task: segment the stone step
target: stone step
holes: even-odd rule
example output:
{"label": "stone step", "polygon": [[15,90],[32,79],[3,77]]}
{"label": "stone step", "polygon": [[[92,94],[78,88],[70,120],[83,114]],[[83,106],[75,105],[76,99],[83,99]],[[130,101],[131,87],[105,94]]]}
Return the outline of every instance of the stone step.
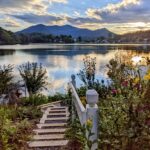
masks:
{"label": "stone step", "polygon": [[66,130],[66,128],[60,129],[54,128],[56,129],[38,129],[32,130],[37,134],[41,135],[48,134],[57,134],[64,133]]}
{"label": "stone step", "polygon": [[57,128],[63,128],[67,126],[67,123],[56,123],[58,124],[52,123],[53,124],[47,123],[43,123],[45,124],[37,124],[37,127],[40,128],[45,129],[50,128],[54,128],[52,129]]}
{"label": "stone step", "polygon": [[53,104],[52,106],[42,107],[41,110],[43,113],[48,109],[52,108],[53,106],[54,108]]}
{"label": "stone step", "polygon": [[46,119],[42,122],[47,123],[66,123],[68,119],[68,117],[56,117],[58,118],[54,117],[56,118],[44,118]]}
{"label": "stone step", "polygon": [[44,107],[47,106],[45,107],[49,106],[48,107],[53,105],[54,106],[60,106],[61,101],[55,101],[57,102],[53,102],[44,104],[38,106],[38,108]]}
{"label": "stone step", "polygon": [[51,115],[51,113],[47,115],[47,118],[51,118],[62,117],[66,117],[68,115],[65,113],[52,113]]}
{"label": "stone step", "polygon": [[47,112],[52,114],[53,113],[66,113],[66,110],[50,110]]}
{"label": "stone step", "polygon": [[49,110],[66,110],[68,108],[66,107],[53,107]]}
{"label": "stone step", "polygon": [[65,135],[66,134],[50,134],[48,135],[35,135],[33,136],[33,140],[39,141],[43,141],[46,140],[44,141],[51,140],[59,140],[64,139]]}
{"label": "stone step", "polygon": [[43,114],[52,115],[65,115],[69,113],[65,111],[63,113],[61,112],[56,113],[52,113],[48,111],[47,111]]}
{"label": "stone step", "polygon": [[[48,115],[49,119],[51,117],[60,117],[58,116],[62,117],[69,116],[69,113],[67,109],[68,108],[64,109],[60,110],[62,109],[54,110],[52,110],[48,108],[49,109],[45,110],[46,111],[42,114],[45,115],[46,115],[46,118]],[[56,109],[57,109],[57,108],[56,107]]]}
{"label": "stone step", "polygon": [[[29,142],[29,147],[32,148],[48,148],[53,147],[51,148],[58,147],[62,147],[67,145],[68,144],[68,140],[61,140],[59,141],[51,140],[49,141],[35,141]],[[52,150],[54,150],[53,148]]]}

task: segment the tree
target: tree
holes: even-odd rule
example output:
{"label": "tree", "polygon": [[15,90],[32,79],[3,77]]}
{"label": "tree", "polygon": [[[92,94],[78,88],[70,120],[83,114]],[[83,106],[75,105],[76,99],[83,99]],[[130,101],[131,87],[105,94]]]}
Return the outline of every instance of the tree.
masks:
{"label": "tree", "polygon": [[77,39],[78,42],[82,42],[82,37],[80,35]]}
{"label": "tree", "polygon": [[48,77],[46,75],[47,71],[42,66],[42,64],[35,63],[33,62],[34,63],[27,62],[26,64],[20,65],[18,69],[22,78],[24,81],[26,85],[28,91],[30,95],[33,94],[35,94],[40,90],[44,88],[46,88],[47,83],[48,85],[47,81],[46,81]]}
{"label": "tree", "polygon": [[0,27],[0,44],[15,44],[19,42],[19,41],[16,35],[12,32],[5,30],[4,29]]}
{"label": "tree", "polygon": [[5,94],[7,94],[9,86],[12,84],[13,74],[12,74],[14,67],[11,65],[5,65],[1,66],[0,64],[0,95]]}
{"label": "tree", "polygon": [[2,65],[4,66],[0,66],[0,98],[2,98],[2,103],[12,104],[16,104],[20,101],[17,100],[19,100],[19,96],[22,94],[19,92],[19,89],[20,91],[22,86],[18,80],[18,82],[14,82],[13,80],[14,78],[13,73],[13,69],[14,69],[13,65]]}

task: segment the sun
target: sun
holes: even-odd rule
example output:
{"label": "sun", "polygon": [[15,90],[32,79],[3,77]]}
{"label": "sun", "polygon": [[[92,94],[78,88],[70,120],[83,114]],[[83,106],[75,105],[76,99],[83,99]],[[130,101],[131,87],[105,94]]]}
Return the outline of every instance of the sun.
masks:
{"label": "sun", "polygon": [[147,25],[143,22],[137,22],[136,24],[135,22],[135,27],[145,27]]}
{"label": "sun", "polygon": [[133,58],[131,59],[134,65],[135,63],[135,65],[141,62],[142,61],[142,57],[140,56],[133,56],[135,57],[131,57]]}

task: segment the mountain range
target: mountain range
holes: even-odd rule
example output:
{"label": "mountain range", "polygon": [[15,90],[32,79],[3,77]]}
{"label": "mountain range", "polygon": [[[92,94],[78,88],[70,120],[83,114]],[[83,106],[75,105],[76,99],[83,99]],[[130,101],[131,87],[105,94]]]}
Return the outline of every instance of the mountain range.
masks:
{"label": "mountain range", "polygon": [[115,34],[111,32],[105,28],[100,29],[96,30],[92,30],[79,28],[68,25],[60,26],[55,25],[53,26],[48,26],[41,24],[37,24],[39,25],[32,26],[21,31],[18,31],[17,34],[23,33],[24,34],[38,33],[47,34],[51,34],[56,36],[63,35],[70,35],[74,38],[81,37],[84,39],[95,39],[100,37],[104,37],[107,38]]}
{"label": "mountain range", "polygon": [[141,44],[150,43],[150,30],[138,31],[121,35],[119,35],[115,34],[104,28],[102,29],[91,31],[93,30],[83,29],[77,28],[69,25],[59,26],[47,26],[40,24],[38,25],[32,26],[21,31],[19,31],[15,33],[7,30],[0,27],[0,45],[9,44],[19,44],[38,43],[90,43],[88,42],[95,43],[143,43]]}

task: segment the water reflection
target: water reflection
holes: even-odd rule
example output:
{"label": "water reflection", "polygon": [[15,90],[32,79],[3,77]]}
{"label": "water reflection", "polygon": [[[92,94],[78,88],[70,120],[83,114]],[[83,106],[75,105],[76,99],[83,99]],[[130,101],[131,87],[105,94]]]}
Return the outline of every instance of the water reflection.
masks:
{"label": "water reflection", "polygon": [[[86,46],[60,46],[54,45],[49,48],[43,49],[34,49],[12,50],[12,52],[8,52],[11,50],[5,50],[5,55],[1,55],[1,49],[0,52],[0,64],[13,64],[17,66],[28,61],[33,62],[38,62],[43,64],[47,69],[49,80],[52,83],[49,85],[49,89],[51,89],[47,92],[51,94],[57,92],[65,92],[65,87],[70,79],[71,74],[77,74],[82,67],[83,65],[82,59],[87,55],[89,55],[92,57],[96,57],[96,64],[97,62],[96,68],[97,72],[96,73],[96,78],[99,79],[107,79],[107,71],[106,64],[108,64],[109,60],[119,55],[121,59],[126,61],[131,59],[134,56],[149,57],[150,59],[150,48],[145,50],[138,48],[140,47],[134,46],[128,47],[125,49],[123,49],[123,46],[92,46],[94,45]],[[17,69],[16,69],[14,73],[16,74],[18,79],[19,79],[19,75]],[[77,77],[77,85],[78,87],[81,83]],[[41,45],[37,45],[41,47],[43,46]]]}
{"label": "water reflection", "polygon": [[8,49],[0,49],[0,56],[9,55],[14,55],[15,51],[16,50]]}

